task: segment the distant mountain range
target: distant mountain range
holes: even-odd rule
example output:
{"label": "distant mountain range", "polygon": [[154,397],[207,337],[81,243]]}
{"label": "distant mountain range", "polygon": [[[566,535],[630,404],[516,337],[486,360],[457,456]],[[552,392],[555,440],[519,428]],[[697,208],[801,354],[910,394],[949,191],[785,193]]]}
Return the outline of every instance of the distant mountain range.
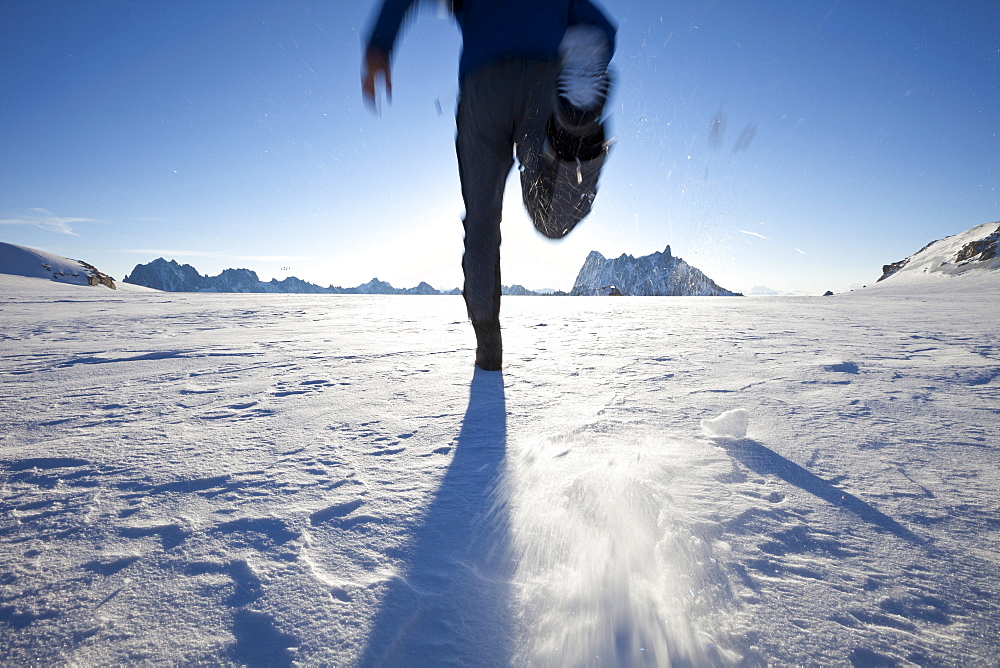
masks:
{"label": "distant mountain range", "polygon": [[216,276],[203,275],[193,266],[159,258],[149,263],[136,265],[132,272],[123,279],[125,283],[130,283],[170,292],[270,293],[343,294],[421,294],[432,295],[443,294],[426,283],[421,282],[418,286],[408,289],[396,289],[386,282],[374,278],[367,283],[351,288],[344,288],[336,286],[322,287],[294,277],[288,277],[281,280],[273,279],[268,282],[261,281],[254,271],[247,269],[227,269]]}
{"label": "distant mountain range", "polygon": [[[713,296],[740,296],[734,292],[724,289],[682,259],[672,256],[669,245],[664,251],[637,258],[625,254],[610,261],[596,251],[590,253],[576,279],[570,295]],[[149,263],[137,265],[123,282],[171,292],[280,293],[424,295],[460,294],[460,290],[439,291],[424,282],[413,288],[400,289],[376,278],[362,285],[347,288],[336,286],[322,287],[291,276],[282,280],[261,281],[254,271],[247,269],[227,269],[216,276],[203,275],[190,265],[160,258]],[[534,292],[519,285],[503,286],[503,295],[540,295],[545,294],[566,295],[561,292]]]}
{"label": "distant mountain range", "polygon": [[[721,287],[699,270],[671,253],[669,245],[663,251],[636,258],[625,254],[610,260],[596,251],[590,253],[579,272],[571,292],[531,291],[519,285],[503,286],[504,295],[553,295],[736,296],[740,294]],[[458,289],[439,291],[423,281],[414,288],[400,289],[376,278],[356,287],[319,286],[294,277],[264,282],[250,269],[227,269],[217,276],[202,275],[193,266],[159,258],[149,263],[137,265],[123,282],[169,292],[200,292],[427,295],[460,294]],[[933,242],[907,258],[884,266],[880,282],[904,283],[990,270],[1000,277],[1000,221],[976,226],[962,233]],[[114,279],[85,262],[26,247],[0,242],[0,274],[48,279],[60,282],[115,287]],[[773,292],[763,288],[755,288],[753,294]]]}
{"label": "distant mountain range", "polygon": [[758,285],[751,288],[746,294],[750,296],[764,296],[768,297],[775,296],[810,296],[812,293],[801,291],[782,291],[762,285]]}
{"label": "distant mountain range", "polygon": [[[171,292],[269,293],[417,295],[453,295],[462,294],[459,289],[440,291],[423,281],[413,288],[395,288],[390,283],[374,278],[370,281],[356,287],[322,286],[307,282],[296,277],[289,277],[281,280],[261,281],[254,271],[247,269],[227,269],[216,276],[201,275],[193,266],[159,258],[149,263],[137,265],[129,275],[124,278],[124,282]],[[530,295],[537,294],[519,285],[503,286],[503,293],[513,295]]]}

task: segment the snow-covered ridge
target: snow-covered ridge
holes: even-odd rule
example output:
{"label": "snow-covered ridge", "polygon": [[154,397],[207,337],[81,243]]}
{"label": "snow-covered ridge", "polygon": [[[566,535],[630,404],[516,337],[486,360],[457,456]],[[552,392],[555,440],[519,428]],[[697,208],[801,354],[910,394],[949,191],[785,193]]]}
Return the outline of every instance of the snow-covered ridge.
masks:
{"label": "snow-covered ridge", "polygon": [[88,263],[63,257],[52,253],[8,243],[0,242],[0,273],[26,277],[48,279],[64,283],[83,285],[99,285],[116,289],[114,279]]}
{"label": "snow-covered ridge", "polygon": [[976,226],[964,232],[931,243],[906,259],[883,266],[883,275],[878,281],[890,279],[892,283],[898,283],[924,280],[928,276],[954,276],[964,274],[970,271],[990,271],[1000,269],[1000,221]]}
{"label": "snow-covered ridge", "polygon": [[699,270],[678,257],[673,257],[669,244],[664,251],[637,258],[624,254],[615,259],[608,259],[598,252],[593,250],[587,258],[576,279],[571,294],[576,295],[699,296],[742,296],[720,286]]}

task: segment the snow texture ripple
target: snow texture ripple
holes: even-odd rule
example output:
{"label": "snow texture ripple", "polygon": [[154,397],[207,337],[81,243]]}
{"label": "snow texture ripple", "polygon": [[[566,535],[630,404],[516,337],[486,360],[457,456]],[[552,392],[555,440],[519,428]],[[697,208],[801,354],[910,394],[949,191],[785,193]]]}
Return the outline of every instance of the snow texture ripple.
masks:
{"label": "snow texture ripple", "polygon": [[214,665],[993,665],[1000,647],[1000,472],[997,433],[1000,379],[995,280],[879,287],[833,298],[508,298],[504,303],[505,372],[473,372],[472,332],[459,297],[186,294],[104,289],[0,275],[0,339],[0,663],[7,665],[209,664]]}

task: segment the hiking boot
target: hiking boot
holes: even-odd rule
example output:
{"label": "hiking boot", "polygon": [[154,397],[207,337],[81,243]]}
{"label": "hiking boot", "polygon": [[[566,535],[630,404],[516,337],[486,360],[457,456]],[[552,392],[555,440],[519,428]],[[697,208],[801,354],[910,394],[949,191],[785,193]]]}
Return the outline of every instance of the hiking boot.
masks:
{"label": "hiking boot", "polygon": [[486,371],[499,371],[502,367],[502,343],[500,326],[498,321],[483,323],[472,322],[477,340],[477,345],[475,365]]}
{"label": "hiking boot", "polygon": [[608,40],[604,32],[599,28],[587,25],[575,25],[568,28],[560,46],[560,71],[557,77],[557,91],[554,115],[559,125],[564,129],[578,135],[592,135],[600,121],[607,100],[611,82],[608,66],[610,56]]}
{"label": "hiking boot", "polygon": [[539,160],[536,180],[522,194],[535,227],[540,233],[551,239],[561,239],[590,213],[597,192],[599,178],[611,145],[605,138],[603,126],[597,125],[598,133],[590,136],[580,137],[570,134],[559,127],[555,120],[550,120],[545,147]]}

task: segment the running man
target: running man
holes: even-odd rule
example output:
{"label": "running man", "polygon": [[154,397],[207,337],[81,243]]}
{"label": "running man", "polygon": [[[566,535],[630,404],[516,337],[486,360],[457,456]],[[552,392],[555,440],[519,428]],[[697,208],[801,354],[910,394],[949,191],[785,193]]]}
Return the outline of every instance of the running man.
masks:
{"label": "running man", "polygon": [[[537,230],[549,238],[560,239],[589,213],[597,190],[599,176],[609,150],[603,115],[610,86],[609,63],[614,49],[615,27],[591,0],[451,0],[451,9],[462,32],[463,48],[459,66],[460,89],[457,116],[457,154],[464,205],[464,299],[477,339],[476,366],[489,371],[502,369],[502,344],[499,318],[501,291],[500,262],[500,227],[505,184],[515,156],[520,164],[523,202]],[[366,42],[362,79],[363,96],[373,107],[380,85],[391,95],[391,55],[404,18],[421,0],[384,0]]]}

